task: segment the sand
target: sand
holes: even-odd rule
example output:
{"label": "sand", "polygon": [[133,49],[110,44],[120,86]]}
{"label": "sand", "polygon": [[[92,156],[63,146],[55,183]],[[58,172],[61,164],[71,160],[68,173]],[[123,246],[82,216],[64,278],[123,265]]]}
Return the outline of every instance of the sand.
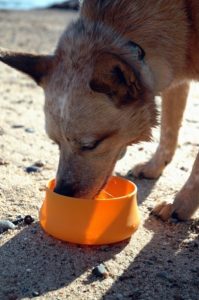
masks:
{"label": "sand", "polygon": [[[184,119],[179,141],[179,145],[173,161],[165,170],[164,174],[157,180],[139,180],[131,178],[138,185],[138,199],[142,220],[140,227],[130,240],[111,246],[87,247],[61,242],[49,236],[42,231],[38,222],[38,212],[44,196],[44,188],[48,179],[55,176],[58,159],[58,149],[48,138],[45,133],[43,109],[44,99],[42,90],[27,77],[0,63],[0,112],[0,219],[14,219],[19,215],[23,216],[29,214],[35,218],[35,222],[29,226],[19,226],[0,235],[0,300],[27,299],[31,298],[52,300],[73,299],[103,299],[107,300],[126,299],[144,300],[153,299],[197,300],[199,293],[199,214],[195,214],[195,219],[182,223],[168,222],[164,223],[148,214],[156,201],[163,200],[171,201],[176,193],[187,179],[197,152],[199,144],[199,85],[193,84],[191,90],[187,109]],[[52,52],[60,34],[70,20],[76,18],[77,14],[64,11],[42,11],[18,12],[0,12],[0,35],[1,47],[18,50],[46,53]],[[159,129],[155,129],[154,134],[154,141],[150,143],[144,143],[134,147],[129,147],[125,158],[118,163],[115,171],[122,175],[137,163],[147,159],[151,156],[158,144]],[[92,275],[92,269],[100,263],[104,263],[109,272],[109,276],[105,279],[100,279]],[[24,169],[40,160],[44,163],[41,172],[29,174]]]}

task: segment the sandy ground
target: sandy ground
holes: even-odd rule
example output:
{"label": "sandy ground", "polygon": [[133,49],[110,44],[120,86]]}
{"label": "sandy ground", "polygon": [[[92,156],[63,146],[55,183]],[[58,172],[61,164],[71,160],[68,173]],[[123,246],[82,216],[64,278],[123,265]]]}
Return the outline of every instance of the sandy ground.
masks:
{"label": "sandy ground", "polygon": [[[35,222],[29,226],[21,226],[0,235],[0,300],[29,299],[33,298],[58,300],[67,299],[103,299],[107,300],[126,299],[154,299],[194,300],[199,299],[199,264],[198,213],[194,220],[184,223],[161,222],[153,217],[149,217],[149,212],[157,200],[171,200],[186,180],[190,171],[199,146],[199,86],[193,85],[191,90],[189,103],[181,131],[179,145],[173,161],[166,169],[162,177],[158,180],[134,180],[138,186],[138,200],[142,218],[142,223],[137,231],[128,242],[123,242],[116,245],[96,247],[86,247],[60,242],[45,234],[41,229],[38,222],[38,211],[41,205],[44,194],[44,187],[48,179],[55,175],[58,158],[58,149],[47,137],[44,128],[43,105],[44,101],[42,90],[26,77],[0,63],[0,109],[1,113],[0,122],[0,157],[1,161],[0,170],[0,219],[14,219],[19,215],[23,216],[29,214],[35,217]],[[53,51],[58,38],[69,20],[75,18],[76,14],[65,12],[52,11],[24,12],[2,12],[0,14],[0,45],[5,48],[28,51],[35,51],[40,53]],[[123,174],[137,163],[150,157],[156,148],[159,134],[159,130],[154,130],[154,143],[130,147],[124,159],[117,164],[116,169],[118,173]],[[92,275],[92,269],[103,261],[110,274],[108,278],[101,280]],[[39,160],[45,164],[40,173],[32,174],[26,173],[24,169]]]}

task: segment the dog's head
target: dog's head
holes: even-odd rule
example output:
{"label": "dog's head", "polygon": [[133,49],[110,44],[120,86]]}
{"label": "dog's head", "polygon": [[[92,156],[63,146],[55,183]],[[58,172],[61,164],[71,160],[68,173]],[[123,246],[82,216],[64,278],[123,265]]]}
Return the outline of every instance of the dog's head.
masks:
{"label": "dog's head", "polygon": [[99,28],[88,26],[81,20],[65,31],[53,56],[38,56],[27,54],[20,54],[4,52],[0,52],[0,60],[19,70],[28,74],[44,89],[46,99],[45,104],[46,128],[48,134],[60,147],[60,157],[56,180],[56,186],[55,191],[62,194],[71,196],[92,198],[100,191],[107,181],[121,152],[127,145],[150,139],[151,128],[156,125],[156,111],[154,99],[154,90],[152,74],[144,59],[144,51],[137,45],[119,38],[113,40],[112,33],[108,34],[101,33]]}

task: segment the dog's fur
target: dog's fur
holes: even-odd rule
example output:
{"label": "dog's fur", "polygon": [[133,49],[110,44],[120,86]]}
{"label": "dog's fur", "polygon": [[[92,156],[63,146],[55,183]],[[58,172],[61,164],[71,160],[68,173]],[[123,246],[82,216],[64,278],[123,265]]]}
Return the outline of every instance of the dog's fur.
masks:
{"label": "dog's fur", "polygon": [[[52,56],[37,56],[26,54],[18,54],[1,51],[0,60],[30,75],[44,88],[46,100],[45,105],[46,124],[47,134],[60,146],[60,160],[57,175],[57,182],[55,190],[59,193],[81,197],[94,197],[106,183],[121,152],[127,145],[150,139],[151,128],[156,125],[156,110],[154,96],[162,93],[163,102],[161,136],[160,144],[153,158],[147,163],[137,166],[133,171],[136,176],[140,175],[151,178],[157,178],[172,158],[177,144],[178,131],[181,124],[184,109],[189,88],[189,80],[199,80],[199,2],[195,0],[136,0],[132,1],[124,0],[84,0],[82,5],[79,19],[68,27],[62,36],[55,52]],[[164,203],[154,208],[154,212],[166,221],[174,212],[179,218],[184,220],[192,216],[199,205],[199,156],[198,154],[191,174],[181,191],[177,195],[172,205]]]}

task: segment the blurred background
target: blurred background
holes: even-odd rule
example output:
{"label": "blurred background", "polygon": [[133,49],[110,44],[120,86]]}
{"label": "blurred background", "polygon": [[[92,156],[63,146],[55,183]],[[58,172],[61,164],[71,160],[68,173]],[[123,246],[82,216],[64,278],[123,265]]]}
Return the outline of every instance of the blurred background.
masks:
{"label": "blurred background", "polygon": [[0,9],[14,9],[23,10],[39,8],[45,8],[50,6],[54,4],[61,4],[61,5],[72,2],[76,2],[78,1],[74,1],[68,0],[70,1],[51,0],[0,0]]}

